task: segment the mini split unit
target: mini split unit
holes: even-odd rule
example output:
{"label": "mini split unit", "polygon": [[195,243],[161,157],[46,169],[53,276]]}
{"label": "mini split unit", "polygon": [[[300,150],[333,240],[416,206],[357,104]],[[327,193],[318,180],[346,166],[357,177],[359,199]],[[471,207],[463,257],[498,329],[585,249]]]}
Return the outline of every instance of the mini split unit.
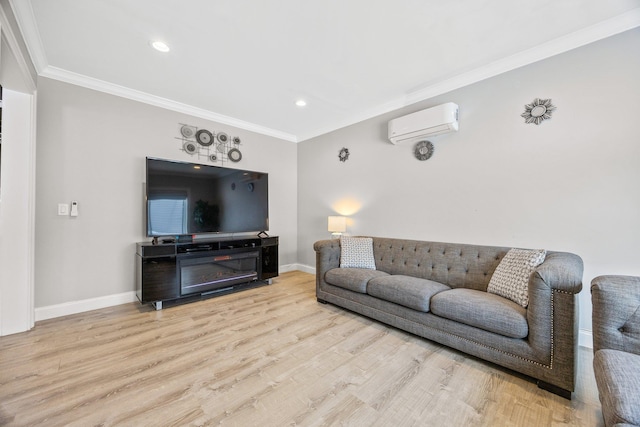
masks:
{"label": "mini split unit", "polygon": [[429,137],[444,134],[458,130],[458,106],[454,103],[446,103],[391,120],[388,124],[388,136],[391,143],[395,144],[406,141],[415,141]]}

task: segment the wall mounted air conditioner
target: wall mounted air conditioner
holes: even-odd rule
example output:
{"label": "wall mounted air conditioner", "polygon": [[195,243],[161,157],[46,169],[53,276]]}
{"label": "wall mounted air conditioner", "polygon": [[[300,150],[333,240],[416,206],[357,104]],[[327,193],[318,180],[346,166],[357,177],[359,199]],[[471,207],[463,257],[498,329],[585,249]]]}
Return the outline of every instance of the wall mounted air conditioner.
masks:
{"label": "wall mounted air conditioner", "polygon": [[388,136],[390,141],[394,144],[405,141],[415,141],[429,137],[444,134],[458,130],[458,106],[454,103],[446,103],[391,120],[388,124]]}

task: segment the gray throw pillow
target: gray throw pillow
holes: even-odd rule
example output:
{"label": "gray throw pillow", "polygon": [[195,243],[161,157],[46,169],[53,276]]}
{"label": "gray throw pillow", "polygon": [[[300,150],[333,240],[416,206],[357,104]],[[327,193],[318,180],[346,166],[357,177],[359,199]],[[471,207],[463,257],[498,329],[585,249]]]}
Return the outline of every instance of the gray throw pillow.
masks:
{"label": "gray throw pillow", "polygon": [[340,268],[353,268],[376,269],[373,251],[373,242],[372,238],[364,237],[357,237],[341,236],[340,241],[341,248],[340,263]]}
{"label": "gray throw pillow", "polygon": [[546,255],[546,250],[510,249],[498,266],[494,272],[488,285],[487,292],[499,295],[513,301],[526,308],[529,302],[528,291],[528,285],[530,277],[536,267],[544,262]]}

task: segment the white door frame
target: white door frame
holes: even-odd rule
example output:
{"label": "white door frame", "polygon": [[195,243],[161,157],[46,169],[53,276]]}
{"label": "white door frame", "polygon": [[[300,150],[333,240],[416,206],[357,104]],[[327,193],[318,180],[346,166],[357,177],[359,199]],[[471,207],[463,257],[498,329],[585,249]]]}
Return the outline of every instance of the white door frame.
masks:
{"label": "white door frame", "polygon": [[22,76],[20,88],[3,87],[2,150],[0,173],[1,193],[0,198],[0,336],[30,330],[34,325],[35,216],[36,146],[36,84],[27,64],[32,60],[23,51],[5,13],[4,4],[0,9],[0,33],[6,50],[3,56],[12,55],[10,61],[0,61],[0,70],[4,76],[9,66],[12,76]]}

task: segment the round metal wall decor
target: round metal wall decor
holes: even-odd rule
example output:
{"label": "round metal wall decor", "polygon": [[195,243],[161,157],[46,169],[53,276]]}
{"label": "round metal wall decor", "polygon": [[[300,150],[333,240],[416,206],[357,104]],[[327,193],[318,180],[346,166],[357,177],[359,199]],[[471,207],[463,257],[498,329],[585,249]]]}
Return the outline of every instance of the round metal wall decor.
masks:
{"label": "round metal wall decor", "polygon": [[204,158],[213,163],[220,163],[223,165],[227,162],[232,162],[236,163],[242,160],[243,155],[239,148],[242,143],[240,136],[232,136],[225,132],[218,132],[205,129],[200,129],[196,126],[190,124],[178,123],[179,134],[175,137],[179,142],[178,149],[190,155],[196,155],[200,158]]}
{"label": "round metal wall decor", "polygon": [[194,142],[186,141],[183,144],[183,148],[185,152],[192,155],[196,153],[198,149]]}
{"label": "round metal wall decor", "polygon": [[339,153],[339,160],[342,162],[346,162],[346,160],[348,160],[350,154],[348,149],[346,148],[342,148]]}
{"label": "round metal wall decor", "polygon": [[194,136],[195,132],[194,128],[190,126],[186,125],[183,125],[180,130],[183,137],[187,138],[191,138]]}
{"label": "round metal wall decor", "polygon": [[196,132],[195,136],[198,143],[203,146],[210,146],[214,141],[214,139],[212,133],[207,130],[203,129],[201,129]]}
{"label": "round metal wall decor", "polygon": [[426,141],[421,141],[416,144],[414,150],[414,154],[417,159],[421,161],[427,160],[433,155],[434,149],[433,145],[430,141],[424,140]]}
{"label": "round metal wall decor", "polygon": [[242,155],[240,151],[236,148],[232,148],[227,154],[230,161],[234,162],[238,162],[242,159]]}
{"label": "round metal wall decor", "polygon": [[219,132],[216,136],[216,137],[220,143],[224,143],[223,144],[227,142],[229,138],[227,134],[223,132]]}
{"label": "round metal wall decor", "polygon": [[545,99],[535,98],[531,104],[526,104],[524,113],[521,114],[527,124],[532,123],[538,125],[544,121],[544,120],[551,119],[552,112],[557,108],[551,103],[551,99]]}

